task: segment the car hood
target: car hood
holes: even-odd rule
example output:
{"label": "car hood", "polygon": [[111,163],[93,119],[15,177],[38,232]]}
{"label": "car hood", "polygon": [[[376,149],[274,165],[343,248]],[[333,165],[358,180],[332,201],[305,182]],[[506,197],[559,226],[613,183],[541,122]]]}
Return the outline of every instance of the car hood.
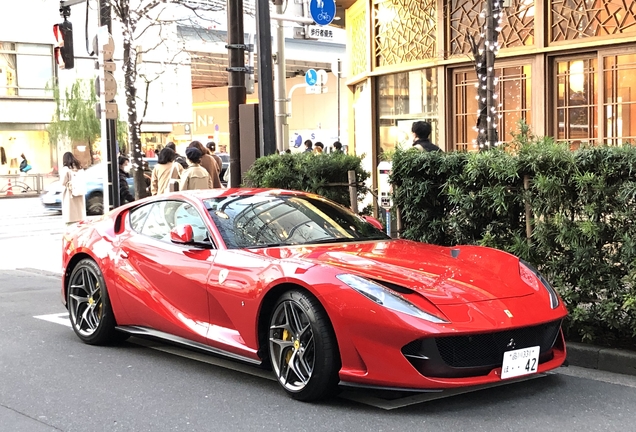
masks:
{"label": "car hood", "polygon": [[522,281],[519,272],[519,258],[502,251],[483,247],[473,246],[442,247],[403,240],[388,240],[357,243],[334,244],[315,246],[301,246],[251,250],[255,253],[279,259],[294,259],[338,268],[345,272],[407,288],[419,293],[436,305],[447,305],[485,301],[530,295],[534,293],[534,289]]}

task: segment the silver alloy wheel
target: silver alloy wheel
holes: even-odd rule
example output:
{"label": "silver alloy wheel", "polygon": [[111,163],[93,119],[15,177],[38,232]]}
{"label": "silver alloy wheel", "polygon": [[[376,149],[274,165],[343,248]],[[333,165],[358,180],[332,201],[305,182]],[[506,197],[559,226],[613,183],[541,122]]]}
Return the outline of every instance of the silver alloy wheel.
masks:
{"label": "silver alloy wheel", "polygon": [[308,317],[299,305],[294,301],[287,300],[278,305],[271,318],[269,344],[272,366],[277,377],[285,389],[292,392],[299,392],[307,386],[313,374],[315,359],[315,347],[313,331]]}
{"label": "silver alloy wheel", "polygon": [[98,277],[93,270],[87,267],[82,267],[78,272],[74,274],[69,286],[69,296],[68,307],[72,324],[79,333],[83,336],[91,336],[98,329],[103,316],[104,307],[103,302],[102,293]]}

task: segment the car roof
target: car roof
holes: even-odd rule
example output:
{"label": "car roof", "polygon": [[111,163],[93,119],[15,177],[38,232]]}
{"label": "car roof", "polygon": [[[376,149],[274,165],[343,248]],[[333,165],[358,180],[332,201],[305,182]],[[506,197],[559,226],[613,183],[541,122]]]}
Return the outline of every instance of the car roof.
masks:
{"label": "car roof", "polygon": [[268,196],[291,195],[313,196],[313,194],[305,193],[306,192],[278,189],[254,188],[234,188],[222,189],[193,190],[180,192],[181,194],[197,198],[201,200],[231,196],[252,196],[257,195]]}

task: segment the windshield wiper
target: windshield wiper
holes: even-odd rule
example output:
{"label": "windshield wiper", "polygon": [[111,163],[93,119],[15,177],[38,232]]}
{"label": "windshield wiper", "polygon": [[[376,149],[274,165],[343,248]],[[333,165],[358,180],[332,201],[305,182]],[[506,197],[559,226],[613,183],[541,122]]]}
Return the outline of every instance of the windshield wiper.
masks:
{"label": "windshield wiper", "polygon": [[303,244],[307,245],[310,244],[318,244],[339,243],[362,242],[366,241],[381,240],[389,240],[389,237],[381,236],[372,236],[368,237],[359,237],[349,238],[345,237],[341,238],[325,238],[311,241]]}
{"label": "windshield wiper", "polygon": [[260,244],[244,246],[244,248],[249,249],[253,249],[264,248],[273,247],[294,246],[298,244],[281,242],[280,243],[276,243]]}

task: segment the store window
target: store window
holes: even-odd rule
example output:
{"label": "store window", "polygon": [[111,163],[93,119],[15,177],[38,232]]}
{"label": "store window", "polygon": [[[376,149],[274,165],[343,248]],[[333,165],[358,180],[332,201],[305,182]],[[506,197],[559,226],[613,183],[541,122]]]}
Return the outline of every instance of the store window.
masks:
{"label": "store window", "polygon": [[625,143],[636,144],[636,94],[631,94],[636,92],[636,54],[628,54],[624,55],[608,56],[604,58],[604,95],[605,99],[604,110],[606,116],[605,137],[608,145],[621,145]]}
{"label": "store window", "polygon": [[377,88],[379,124],[379,153],[389,152],[398,147],[410,146],[412,142],[411,126],[414,121],[422,120],[431,122],[433,127],[431,141],[436,143],[437,139],[438,105],[438,90],[435,69],[425,69],[388,75],[379,77],[377,81]]}
{"label": "store window", "polygon": [[569,143],[571,148],[575,149],[582,145],[593,143],[598,139],[597,114],[598,99],[597,90],[597,57],[580,58],[576,59],[557,61],[556,65],[557,77],[556,75],[557,86],[555,126],[557,140]]}
{"label": "store window", "polygon": [[[522,120],[531,125],[531,65],[521,65],[500,68],[496,69],[496,92],[499,103],[498,109],[499,117],[498,128],[499,142],[504,143],[509,142],[512,138],[512,133],[516,131],[518,121]],[[453,101],[455,125],[451,135],[453,137],[454,149],[460,151],[477,151],[477,131],[474,129],[477,123],[478,111],[477,91],[476,87],[477,81],[476,71],[467,69],[454,72],[454,86]]]}
{"label": "store window", "polygon": [[0,42],[0,96],[37,97],[52,97],[52,91],[46,89],[51,85],[53,77],[53,59],[50,45]]}

